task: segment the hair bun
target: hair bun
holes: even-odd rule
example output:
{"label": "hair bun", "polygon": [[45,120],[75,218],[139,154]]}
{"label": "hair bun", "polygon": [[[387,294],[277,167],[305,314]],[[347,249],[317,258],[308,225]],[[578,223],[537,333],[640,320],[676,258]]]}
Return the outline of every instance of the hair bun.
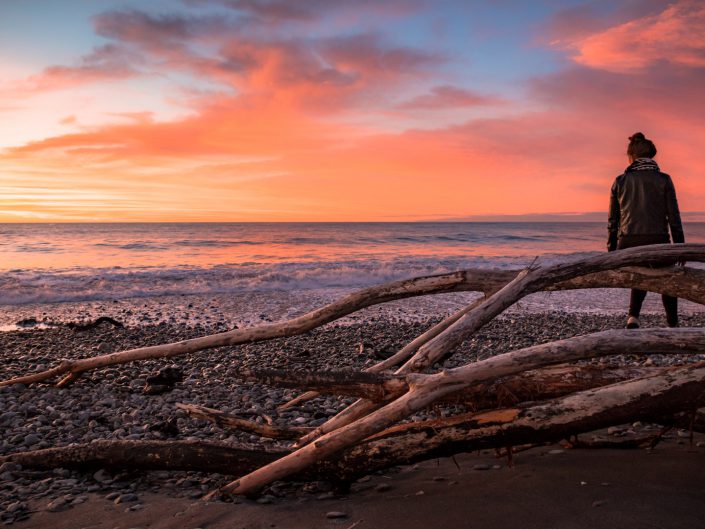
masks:
{"label": "hair bun", "polygon": [[631,141],[644,140],[646,139],[644,134],[640,132],[638,132],[629,137],[630,142]]}

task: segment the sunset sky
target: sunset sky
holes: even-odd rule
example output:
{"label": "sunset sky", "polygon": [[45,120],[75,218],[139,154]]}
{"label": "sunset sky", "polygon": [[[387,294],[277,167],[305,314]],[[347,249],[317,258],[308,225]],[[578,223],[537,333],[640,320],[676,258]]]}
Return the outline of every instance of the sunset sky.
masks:
{"label": "sunset sky", "polygon": [[0,5],[0,222],[133,221],[381,221],[501,218],[505,215],[605,212],[612,180],[625,169],[627,136],[640,130],[655,141],[662,170],[672,175],[683,211],[705,212],[705,2],[698,0],[559,1],[369,0],[1,0]]}

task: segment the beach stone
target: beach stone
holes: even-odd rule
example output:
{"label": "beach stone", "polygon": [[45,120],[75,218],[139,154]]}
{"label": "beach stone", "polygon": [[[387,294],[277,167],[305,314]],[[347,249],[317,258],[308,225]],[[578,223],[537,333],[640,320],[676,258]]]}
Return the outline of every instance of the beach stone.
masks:
{"label": "beach stone", "polygon": [[326,518],[331,519],[338,519],[347,518],[348,516],[345,512],[339,511],[330,511],[326,513]]}
{"label": "beach stone", "polygon": [[114,500],[114,503],[117,504],[133,502],[135,502],[139,499],[137,495],[133,493],[127,493],[123,494],[119,494]]}
{"label": "beach stone", "polygon": [[0,466],[0,473],[7,472],[19,471],[22,470],[22,466],[19,464],[12,462],[6,462],[1,465]]}
{"label": "beach stone", "polygon": [[477,464],[472,467],[473,470],[488,470],[491,468],[490,465],[486,464]]}
{"label": "beach stone", "polygon": [[8,424],[18,416],[18,413],[17,413],[13,411],[8,411],[1,414],[0,415],[0,423],[4,424]]}
{"label": "beach stone", "polygon": [[563,449],[553,449],[547,452],[547,453],[551,455],[556,455],[565,453]]}
{"label": "beach stone", "polygon": [[691,434],[690,433],[689,431],[681,430],[680,430],[677,432],[677,436],[680,438],[689,438]]}
{"label": "beach stone", "polygon": [[26,504],[20,501],[17,501],[10,504],[5,507],[6,512],[10,513],[14,513],[22,510],[26,510],[27,508]]}
{"label": "beach stone", "polygon": [[69,502],[63,497],[60,497],[53,500],[47,505],[46,510],[50,512],[59,512],[68,509],[70,506]]}
{"label": "beach stone", "polygon": [[106,483],[111,482],[114,480],[112,478],[105,469],[101,469],[99,470],[93,474],[93,479],[98,482],[101,483]]}
{"label": "beach stone", "polygon": [[317,496],[317,500],[326,500],[335,498],[335,494],[331,491],[320,494],[320,495]]}
{"label": "beach stone", "polygon": [[17,479],[15,475],[11,472],[7,471],[0,474],[0,481],[4,481],[9,482],[15,481]]}
{"label": "beach stone", "polygon": [[390,490],[392,486],[386,483],[381,483],[376,486],[375,489],[378,492],[385,492]]}
{"label": "beach stone", "polygon": [[31,446],[40,442],[41,438],[37,435],[33,433],[30,433],[25,436],[23,440],[23,444],[26,446]]}

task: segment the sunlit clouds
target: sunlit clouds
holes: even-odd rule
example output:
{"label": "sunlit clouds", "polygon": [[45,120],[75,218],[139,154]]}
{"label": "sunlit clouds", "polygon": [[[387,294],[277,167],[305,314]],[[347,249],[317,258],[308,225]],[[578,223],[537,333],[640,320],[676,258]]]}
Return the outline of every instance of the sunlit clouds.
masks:
{"label": "sunlit clouds", "polygon": [[[626,166],[626,137],[640,129],[657,142],[660,163],[674,178],[683,210],[705,210],[700,149],[705,108],[700,99],[705,85],[705,11],[700,2],[627,2],[617,9],[598,3],[536,4],[531,10],[532,24],[477,3],[394,0],[389,2],[240,0],[177,0],[149,8],[139,2],[102,2],[85,17],[85,49],[64,64],[24,64],[3,48],[0,58],[0,221],[297,221],[441,219],[493,215],[604,211],[611,181]],[[497,24],[480,30],[472,23],[480,16]],[[0,10],[27,9],[23,3],[12,0]],[[63,2],[64,16],[80,3]],[[506,43],[510,37],[524,43],[508,50]],[[533,67],[543,59],[541,72]]]}

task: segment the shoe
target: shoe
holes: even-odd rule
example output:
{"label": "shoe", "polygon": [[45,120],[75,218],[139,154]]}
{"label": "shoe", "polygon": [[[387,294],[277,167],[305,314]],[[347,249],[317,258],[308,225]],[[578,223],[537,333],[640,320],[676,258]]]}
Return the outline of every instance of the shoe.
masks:
{"label": "shoe", "polygon": [[638,329],[640,326],[639,320],[638,318],[633,316],[629,316],[627,321],[626,328],[629,329]]}

